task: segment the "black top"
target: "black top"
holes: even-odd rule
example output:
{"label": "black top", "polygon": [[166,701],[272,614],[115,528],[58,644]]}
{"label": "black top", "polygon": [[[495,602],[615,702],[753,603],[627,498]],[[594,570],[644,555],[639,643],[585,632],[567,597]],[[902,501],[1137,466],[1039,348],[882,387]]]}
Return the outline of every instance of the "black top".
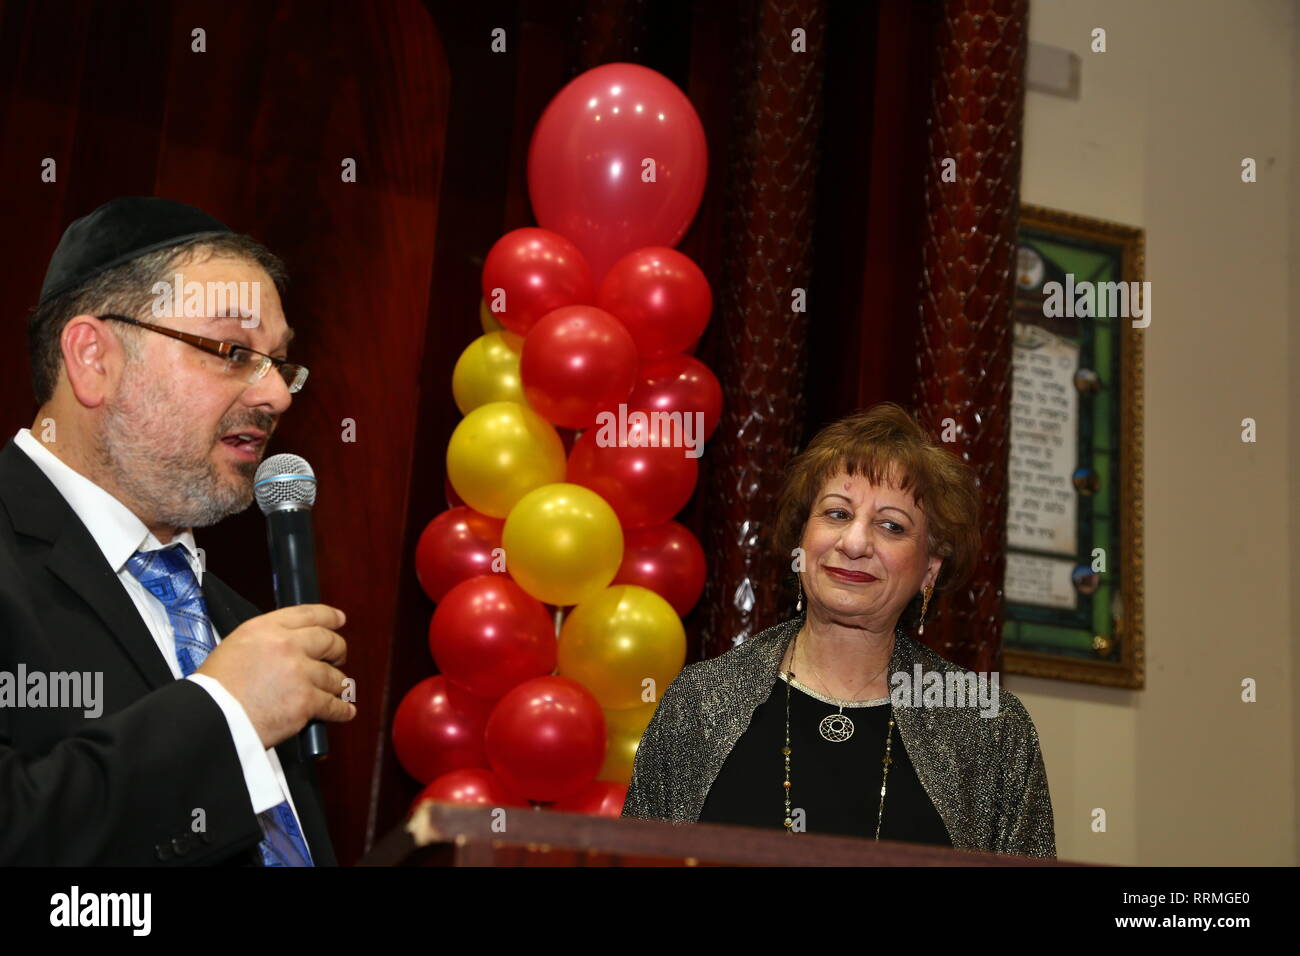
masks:
{"label": "black top", "polygon": [[[855,727],[851,738],[838,743],[824,739],[818,729],[826,715],[840,713],[840,707],[814,697],[795,686],[790,687],[791,801],[794,808],[804,810],[805,832],[875,838],[879,808],[886,729],[892,708],[888,699],[842,708]],[[781,676],[776,679],[768,699],[754,711],[749,726],[736,743],[712,785],[698,821],[784,829],[784,748],[787,683]],[[896,726],[892,730],[891,761],[879,839],[952,846],[946,826],[919,781]]]}

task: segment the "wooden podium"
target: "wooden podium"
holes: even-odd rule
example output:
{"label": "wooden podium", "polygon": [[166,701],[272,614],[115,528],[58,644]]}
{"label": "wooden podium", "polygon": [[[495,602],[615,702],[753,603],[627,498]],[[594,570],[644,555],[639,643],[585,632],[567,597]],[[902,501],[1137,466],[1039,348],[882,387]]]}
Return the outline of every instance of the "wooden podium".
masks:
{"label": "wooden podium", "polygon": [[377,842],[359,866],[960,866],[1072,866],[1083,865],[1033,857],[992,854],[913,844],[807,834],[793,835],[772,830],[705,824],[677,825],[656,821],[620,819],[520,808],[497,809],[430,801],[423,802],[405,823]]}

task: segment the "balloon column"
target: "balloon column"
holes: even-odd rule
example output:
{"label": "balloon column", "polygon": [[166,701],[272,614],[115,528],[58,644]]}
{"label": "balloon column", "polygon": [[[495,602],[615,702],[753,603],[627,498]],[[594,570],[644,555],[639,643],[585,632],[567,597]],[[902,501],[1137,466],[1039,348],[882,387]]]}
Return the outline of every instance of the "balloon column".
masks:
{"label": "balloon column", "polygon": [[419,798],[499,806],[529,806],[619,816],[636,748],[661,694],[686,661],[682,620],[702,595],[705,553],[689,529],[672,520],[694,494],[703,444],[717,426],[723,398],[717,378],[690,353],[704,331],[713,305],[708,282],[699,267],[674,248],[695,216],[708,169],[703,130],[690,102],[667,78],[642,66],[617,62],[588,71],[570,82],[547,107],[534,131],[528,157],[529,192],[538,226],[509,231],[493,245],[484,262],[479,321],[484,331],[462,353],[452,377],[453,398],[463,415],[447,446],[447,509],[428,523],[415,550],[420,586],[436,604],[427,637],[439,673],[416,684],[400,704],[393,727],[394,752],[407,771],[427,786]]}

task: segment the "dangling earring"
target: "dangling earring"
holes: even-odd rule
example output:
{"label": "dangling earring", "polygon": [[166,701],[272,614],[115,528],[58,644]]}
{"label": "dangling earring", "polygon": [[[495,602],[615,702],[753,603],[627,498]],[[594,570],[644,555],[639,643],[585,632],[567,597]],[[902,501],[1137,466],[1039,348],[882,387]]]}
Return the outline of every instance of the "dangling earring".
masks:
{"label": "dangling earring", "polygon": [[796,576],[798,591],[798,597],[796,605],[796,612],[802,612],[803,608],[803,597],[801,579],[797,574]]}
{"label": "dangling earring", "polygon": [[924,634],[924,620],[925,616],[934,586],[928,585],[924,588],[923,597],[923,604],[920,619],[920,626],[918,632],[918,637]]}

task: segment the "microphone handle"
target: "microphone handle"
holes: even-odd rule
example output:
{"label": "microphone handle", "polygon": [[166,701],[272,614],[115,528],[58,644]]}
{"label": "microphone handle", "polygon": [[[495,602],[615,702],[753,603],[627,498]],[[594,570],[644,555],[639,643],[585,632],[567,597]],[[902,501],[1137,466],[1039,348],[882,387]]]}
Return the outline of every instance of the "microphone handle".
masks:
{"label": "microphone handle", "polygon": [[[284,509],[268,514],[267,530],[277,608],[320,603],[320,595],[315,563],[311,513],[309,509]],[[325,724],[313,718],[298,735],[300,751],[305,755],[317,759],[330,753]]]}

